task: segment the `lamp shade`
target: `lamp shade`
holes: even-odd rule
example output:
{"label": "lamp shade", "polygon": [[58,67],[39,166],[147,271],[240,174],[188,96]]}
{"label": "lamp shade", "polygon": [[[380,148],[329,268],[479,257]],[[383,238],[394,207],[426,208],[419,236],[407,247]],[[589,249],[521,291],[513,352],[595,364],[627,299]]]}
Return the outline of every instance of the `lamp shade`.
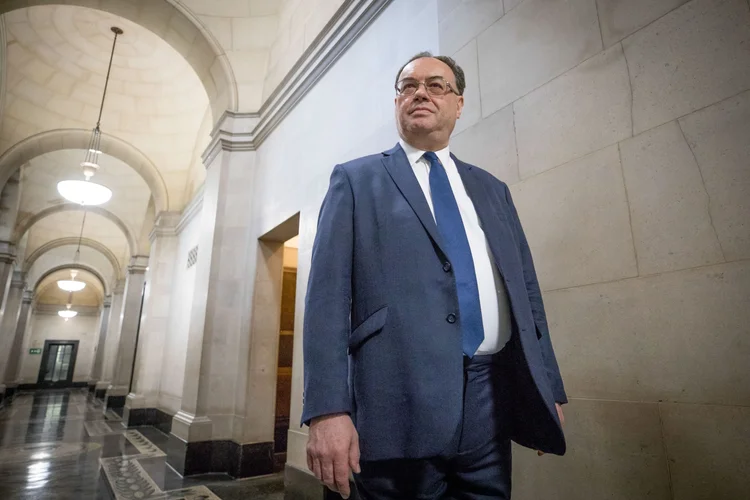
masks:
{"label": "lamp shade", "polygon": [[81,290],[85,288],[86,284],[84,282],[71,280],[58,280],[57,283],[58,287],[63,290],[69,292],[76,292]]}
{"label": "lamp shade", "polygon": [[57,188],[59,193],[66,199],[72,202],[84,205],[99,205],[108,202],[112,195],[112,191],[106,187],[89,181],[73,180],[66,180],[58,183]]}

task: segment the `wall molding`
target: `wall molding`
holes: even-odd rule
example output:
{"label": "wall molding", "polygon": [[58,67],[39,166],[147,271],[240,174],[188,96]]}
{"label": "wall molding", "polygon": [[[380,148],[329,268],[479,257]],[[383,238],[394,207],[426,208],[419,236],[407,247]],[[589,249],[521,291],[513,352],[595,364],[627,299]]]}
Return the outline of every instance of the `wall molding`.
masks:
{"label": "wall molding", "polygon": [[0,121],[2,121],[5,107],[6,93],[6,79],[7,69],[6,65],[7,63],[6,54],[7,48],[6,29],[4,20],[4,16],[0,16]]}
{"label": "wall molding", "polygon": [[264,102],[258,112],[238,113],[226,110],[220,118],[211,133],[212,139],[202,156],[205,165],[209,165],[219,151],[255,151],[288,114],[305,96],[376,18],[393,0],[345,0],[340,8],[279,84]]}
{"label": "wall molding", "polygon": [[155,218],[154,226],[149,235],[149,241],[153,244],[157,237],[168,237],[177,235],[177,227],[181,219],[181,213],[173,211],[164,211],[158,213]]}
{"label": "wall molding", "polygon": [[[65,308],[65,305],[53,304],[45,304],[37,303],[34,308],[33,313],[39,315],[51,315],[56,316],[59,311]],[[71,308],[78,312],[78,316],[99,316],[101,311],[100,306],[82,306],[78,305]]]}
{"label": "wall molding", "polygon": [[197,215],[201,213],[204,193],[204,185],[201,186],[188,204],[183,210],[179,221],[176,226],[175,231],[178,236],[190,223]]}

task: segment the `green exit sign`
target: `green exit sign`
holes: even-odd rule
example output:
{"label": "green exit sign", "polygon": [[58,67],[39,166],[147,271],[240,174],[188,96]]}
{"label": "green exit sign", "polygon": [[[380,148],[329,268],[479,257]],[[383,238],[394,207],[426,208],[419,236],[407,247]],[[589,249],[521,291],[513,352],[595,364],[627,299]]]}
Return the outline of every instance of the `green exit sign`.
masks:
{"label": "green exit sign", "polygon": [[30,348],[29,350],[29,354],[35,355],[36,354],[40,354],[42,353],[42,349],[40,348]]}

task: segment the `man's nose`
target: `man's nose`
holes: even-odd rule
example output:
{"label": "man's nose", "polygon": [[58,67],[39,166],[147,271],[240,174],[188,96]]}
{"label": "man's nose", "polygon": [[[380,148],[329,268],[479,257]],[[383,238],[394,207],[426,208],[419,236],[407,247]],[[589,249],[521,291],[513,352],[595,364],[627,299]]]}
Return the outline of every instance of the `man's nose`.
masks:
{"label": "man's nose", "polygon": [[429,97],[426,89],[426,85],[420,83],[418,85],[414,95],[414,99],[429,100]]}

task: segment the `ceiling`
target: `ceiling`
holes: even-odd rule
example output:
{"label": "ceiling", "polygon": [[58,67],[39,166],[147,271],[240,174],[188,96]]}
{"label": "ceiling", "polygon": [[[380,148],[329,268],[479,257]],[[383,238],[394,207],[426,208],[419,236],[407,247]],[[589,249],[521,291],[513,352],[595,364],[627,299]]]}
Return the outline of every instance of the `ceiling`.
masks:
{"label": "ceiling", "polygon": [[36,295],[36,302],[42,304],[57,305],[64,306],[69,302],[74,306],[98,306],[102,304],[104,293],[103,286],[97,277],[86,271],[79,271],[76,277],[76,281],[81,281],[86,284],[85,288],[81,291],[70,294],[60,289],[56,282],[59,280],[69,280],[71,277],[69,270],[61,270],[52,273],[45,277],[40,283],[37,288]]}
{"label": "ceiling", "polygon": [[[76,6],[44,5],[15,10],[3,15],[6,39],[5,94],[0,127],[0,153],[34,135],[56,129],[92,129],[97,121],[114,36],[109,27],[119,26],[125,33],[118,37],[101,123],[102,132],[125,143],[155,167],[154,179],[165,187],[169,210],[180,211],[200,186],[205,176],[200,157],[208,142],[212,124],[207,93],[193,68],[174,48],[152,32],[123,18],[101,11]],[[21,169],[18,225],[34,221],[24,234],[20,234],[18,269],[24,268],[24,260],[55,243],[80,237],[84,213],[81,209],[57,211],[68,203],[57,194],[56,185],[61,180],[83,178],[80,166],[85,150],[61,148],[32,157]],[[106,252],[89,247],[80,253],[92,262],[113,256],[119,269],[107,272],[107,279],[121,277],[133,253],[132,242],[143,239],[153,221],[152,192],[143,176],[130,165],[113,156],[101,155],[100,169],[93,180],[113,190],[112,200],[86,215],[83,237],[101,243]],[[54,249],[55,259],[38,259],[33,265],[36,276],[44,273],[40,266],[73,262],[75,246],[62,246]],[[54,286],[43,291],[49,300],[60,300]],[[95,287],[80,295],[90,301]]]}

